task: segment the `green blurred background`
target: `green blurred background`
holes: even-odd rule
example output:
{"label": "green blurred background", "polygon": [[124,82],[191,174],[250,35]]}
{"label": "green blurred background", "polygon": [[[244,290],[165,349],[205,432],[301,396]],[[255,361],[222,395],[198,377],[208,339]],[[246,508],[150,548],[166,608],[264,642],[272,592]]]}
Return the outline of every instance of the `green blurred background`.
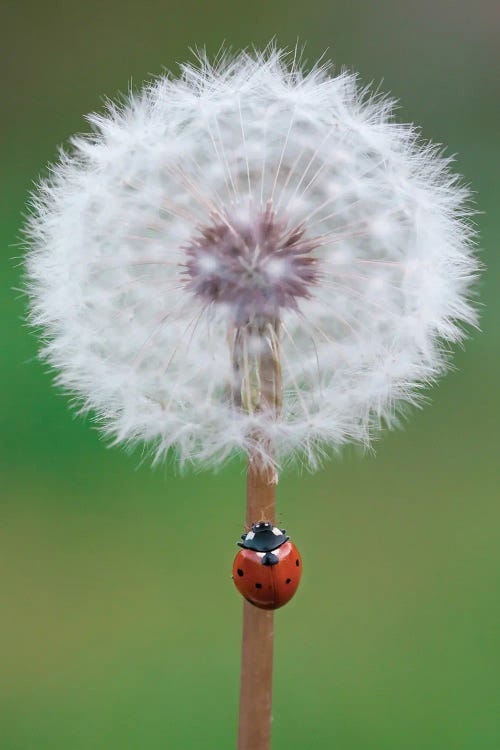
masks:
{"label": "green blurred background", "polygon": [[88,420],[75,419],[36,357],[36,341],[23,323],[25,301],[12,289],[20,285],[17,242],[27,195],[35,178],[71,134],[86,128],[82,115],[101,106],[103,99],[189,57],[189,46],[204,45],[214,53],[224,41],[234,47],[266,44],[273,35],[284,46],[307,41],[306,56],[313,60],[329,47],[328,55],[401,99],[399,118],[421,123],[425,136],[447,144],[477,195],[483,261],[488,269],[481,282],[482,328],[455,357],[457,369],[428,394],[433,404],[412,416],[405,431],[382,436],[374,456],[350,450],[315,475],[285,475],[279,485],[279,517],[300,546],[305,563],[304,581],[295,601],[277,614],[274,731],[274,749],[335,748],[342,750],[492,750],[500,747],[500,562],[497,460],[500,358],[497,331],[500,321],[497,240],[499,230],[498,3],[491,1],[402,0],[323,2],[200,0],[127,2],[2,0],[2,171],[1,413],[0,626],[0,746],[5,750],[144,750],[235,747],[241,605],[229,575],[244,515],[244,466],[236,461],[216,477],[208,473],[179,477],[170,465],[153,471],[139,457],[105,447]]}

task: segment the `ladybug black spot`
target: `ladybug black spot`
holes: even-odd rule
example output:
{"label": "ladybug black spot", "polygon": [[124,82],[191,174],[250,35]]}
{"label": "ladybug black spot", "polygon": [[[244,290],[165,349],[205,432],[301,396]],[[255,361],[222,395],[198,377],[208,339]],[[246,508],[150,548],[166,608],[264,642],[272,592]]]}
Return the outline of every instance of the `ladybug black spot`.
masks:
{"label": "ladybug black spot", "polygon": [[298,559],[296,559],[296,563],[295,563],[298,568],[299,565],[300,564]]}
{"label": "ladybug black spot", "polygon": [[255,586],[257,589],[261,589],[262,588],[262,584],[260,583],[256,583]]}
{"label": "ladybug black spot", "polygon": [[242,570],[238,568],[237,571],[238,576],[241,577],[245,574],[244,573],[243,570]]}
{"label": "ladybug black spot", "polygon": [[285,584],[289,584],[291,581],[290,577],[289,579],[288,577],[285,582],[287,583]]}

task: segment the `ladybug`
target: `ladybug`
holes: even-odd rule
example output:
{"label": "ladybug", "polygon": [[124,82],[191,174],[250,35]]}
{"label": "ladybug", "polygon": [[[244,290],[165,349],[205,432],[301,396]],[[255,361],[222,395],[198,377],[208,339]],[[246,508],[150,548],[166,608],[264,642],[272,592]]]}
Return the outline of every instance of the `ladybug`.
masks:
{"label": "ladybug", "polygon": [[302,571],[302,560],[297,548],[289,539],[284,529],[276,528],[271,522],[265,521],[252,524],[252,530],[242,536],[242,541],[237,543],[242,548],[237,554],[233,563],[233,580],[239,592],[252,604],[262,609],[273,610],[285,605],[293,596],[298,588]]}

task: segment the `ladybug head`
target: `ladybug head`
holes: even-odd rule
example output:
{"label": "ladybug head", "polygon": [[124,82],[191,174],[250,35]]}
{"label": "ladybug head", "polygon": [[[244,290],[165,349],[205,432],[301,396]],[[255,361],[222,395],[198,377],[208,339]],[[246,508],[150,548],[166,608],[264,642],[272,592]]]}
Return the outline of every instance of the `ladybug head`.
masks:
{"label": "ladybug head", "polygon": [[264,522],[253,523],[252,526],[252,531],[257,534],[257,533],[273,529],[273,524],[270,522],[262,521]]}

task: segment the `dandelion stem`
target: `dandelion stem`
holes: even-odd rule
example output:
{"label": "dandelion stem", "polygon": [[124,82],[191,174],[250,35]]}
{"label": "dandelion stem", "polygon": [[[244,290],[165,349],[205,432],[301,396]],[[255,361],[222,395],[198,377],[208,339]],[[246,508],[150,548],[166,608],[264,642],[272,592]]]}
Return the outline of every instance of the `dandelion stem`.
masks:
{"label": "dandelion stem", "polygon": [[[240,704],[238,742],[238,750],[269,750],[271,735],[272,686],[274,632],[274,612],[257,608],[245,600],[243,606],[243,623]],[[272,468],[261,468],[255,456],[249,455],[247,474],[247,512],[246,519],[247,527],[251,528],[252,523],[261,518],[274,522],[275,508],[275,474]]]}
{"label": "dandelion stem", "polygon": [[[243,607],[243,622],[238,750],[269,750],[271,738],[272,685],[274,634],[274,611],[260,609],[245,600]],[[279,336],[279,321],[275,321],[249,330],[243,334],[260,335],[261,348],[250,368],[247,356],[244,363],[243,384],[253,381],[252,403],[242,403],[247,410],[254,409],[258,412],[269,411],[276,417],[280,412],[282,393]],[[246,524],[250,530],[253,523],[264,520],[275,522],[275,494],[277,477],[275,467],[268,461],[263,461],[262,455],[268,456],[273,453],[268,442],[256,433],[253,437],[253,448],[248,453]],[[274,336],[268,336],[268,328],[272,329]]]}

